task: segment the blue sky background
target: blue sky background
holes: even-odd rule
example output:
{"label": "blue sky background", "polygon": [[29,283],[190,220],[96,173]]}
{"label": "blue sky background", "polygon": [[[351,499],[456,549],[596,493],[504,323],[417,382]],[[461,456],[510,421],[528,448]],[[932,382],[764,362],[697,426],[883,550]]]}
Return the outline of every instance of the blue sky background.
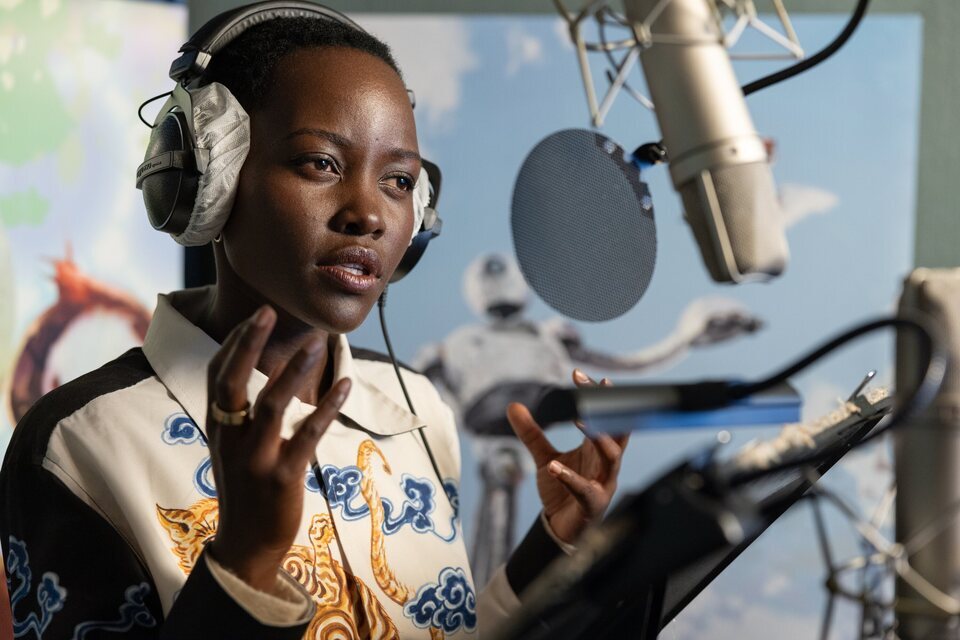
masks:
{"label": "blue sky background", "polygon": [[[695,298],[716,294],[737,299],[768,322],[761,334],[696,352],[660,376],[687,379],[732,375],[749,378],[764,375],[849,324],[891,310],[912,258],[922,23],[917,16],[870,16],[840,54],[809,73],[752,96],[747,102],[760,133],[777,139],[776,178],[780,184],[808,185],[834,194],[839,203],[826,214],[807,217],[788,230],[792,259],[785,275],[769,284],[734,287],[713,285],[705,271],[664,166],[646,172],[655,205],[659,247],[656,271],[646,295],[629,314],[608,323],[577,325],[589,346],[614,352],[633,351],[668,335],[684,307]],[[423,344],[438,341],[462,324],[476,322],[461,295],[461,274],[475,255],[492,250],[512,252],[508,213],[514,178],[526,154],[540,139],[559,129],[588,126],[587,109],[574,56],[559,19],[551,16],[359,16],[359,21],[393,45],[408,82],[418,95],[417,117],[422,152],[442,166],[444,235],[432,245],[415,273],[393,289],[387,311],[398,356],[409,361]],[[131,177],[147,138],[135,115],[140,100],[167,88],[166,69],[183,38],[185,8],[147,3],[100,1],[95,12],[81,12],[67,2],[65,19],[75,40],[42,53],[75,127],[63,147],[22,166],[0,165],[0,196],[33,185],[52,204],[41,226],[0,227],[0,291],[15,289],[17,335],[56,298],[44,257],[61,256],[69,239],[81,269],[102,281],[133,292],[150,307],[156,290],[177,287],[178,250],[169,239],[150,231]],[[808,512],[798,509],[784,517],[667,630],[664,637],[767,637],[774,623],[781,638],[815,638],[823,599],[822,574]],[[892,342],[878,337],[845,351],[798,378],[809,417],[821,415],[854,387],[867,369],[878,368],[882,380],[892,379]],[[638,434],[632,440],[621,476],[622,490],[637,489],[656,472],[714,437],[712,432]],[[887,476],[885,447],[875,447],[829,475],[829,481],[853,497],[874,500]],[[623,94],[613,108],[602,131],[628,150],[659,137],[654,117]],[[794,16],[795,27],[807,52],[818,50],[843,27],[844,16]],[[477,497],[474,461],[464,446],[463,509],[468,538]],[[354,344],[383,349],[375,315],[352,338]],[[744,83],[786,63],[743,62],[735,66]],[[521,520],[528,523],[540,508],[530,486],[521,495]],[[83,39],[98,28],[112,36],[112,49]],[[850,637],[854,612],[849,607],[835,637]],[[734,446],[775,429],[736,431]],[[537,300],[529,314],[540,321],[556,315]],[[571,429],[551,434],[561,445],[576,441]],[[595,75],[601,77],[602,61],[594,55]],[[561,179],[577,180],[576,165]],[[838,525],[837,541],[852,540]],[[107,112],[93,98],[107,96]]]}

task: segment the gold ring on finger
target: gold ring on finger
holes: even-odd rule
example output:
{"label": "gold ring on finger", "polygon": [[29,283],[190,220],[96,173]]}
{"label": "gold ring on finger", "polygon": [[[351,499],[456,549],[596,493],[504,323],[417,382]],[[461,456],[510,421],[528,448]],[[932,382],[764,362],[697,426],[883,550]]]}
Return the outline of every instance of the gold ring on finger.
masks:
{"label": "gold ring on finger", "polygon": [[210,403],[210,415],[217,424],[233,426],[242,425],[246,420],[249,414],[251,406],[248,400],[243,409],[234,411],[228,411],[221,408],[215,400]]}

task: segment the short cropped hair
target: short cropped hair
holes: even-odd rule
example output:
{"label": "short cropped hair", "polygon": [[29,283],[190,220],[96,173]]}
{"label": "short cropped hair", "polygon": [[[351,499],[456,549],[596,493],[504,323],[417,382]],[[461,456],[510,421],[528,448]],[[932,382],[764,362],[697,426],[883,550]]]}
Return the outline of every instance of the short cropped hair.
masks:
{"label": "short cropped hair", "polygon": [[215,55],[204,75],[204,82],[218,82],[226,86],[248,112],[260,107],[271,89],[277,64],[285,57],[301,49],[323,47],[347,47],[370,54],[384,61],[402,77],[400,69],[387,45],[372,35],[333,20],[300,17],[296,18],[277,18],[249,28]]}

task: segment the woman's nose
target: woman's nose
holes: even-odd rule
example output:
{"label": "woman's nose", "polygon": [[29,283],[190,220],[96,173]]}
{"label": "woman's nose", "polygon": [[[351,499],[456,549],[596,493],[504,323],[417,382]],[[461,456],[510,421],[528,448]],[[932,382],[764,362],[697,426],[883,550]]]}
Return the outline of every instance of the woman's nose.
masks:
{"label": "woman's nose", "polygon": [[377,238],[384,233],[384,218],[381,212],[381,204],[375,194],[369,194],[358,188],[357,192],[353,192],[330,222],[333,230],[347,235],[362,236],[370,235]]}

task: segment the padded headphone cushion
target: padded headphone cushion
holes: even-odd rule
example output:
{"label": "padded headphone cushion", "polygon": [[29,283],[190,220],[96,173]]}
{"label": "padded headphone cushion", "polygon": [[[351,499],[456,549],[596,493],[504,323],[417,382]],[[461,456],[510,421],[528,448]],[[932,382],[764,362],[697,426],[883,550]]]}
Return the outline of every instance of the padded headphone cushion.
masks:
{"label": "padded headphone cushion", "polygon": [[232,211],[242,167],[249,151],[250,143],[249,116],[239,102],[226,86],[214,82],[190,91],[192,101],[193,121],[197,138],[195,146],[207,154],[207,162],[199,181],[199,185],[188,226],[182,233],[173,236],[178,243],[187,246],[205,245],[221,233]]}
{"label": "padded headphone cushion", "polygon": [[[173,167],[148,176],[142,182],[142,193],[151,225],[158,230],[173,234],[181,233],[188,225],[197,191],[198,181],[198,173],[193,166],[182,169]],[[189,151],[190,147],[187,142],[188,134],[183,113],[179,111],[170,111],[153,129],[144,159],[152,158],[171,151]]]}

